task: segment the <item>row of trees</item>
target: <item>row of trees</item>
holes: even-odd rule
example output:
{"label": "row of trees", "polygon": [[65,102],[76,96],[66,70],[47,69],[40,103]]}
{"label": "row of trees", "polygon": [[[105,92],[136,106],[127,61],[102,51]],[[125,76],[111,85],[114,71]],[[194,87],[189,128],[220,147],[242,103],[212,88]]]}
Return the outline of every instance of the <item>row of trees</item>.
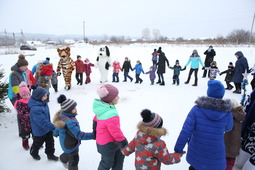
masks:
{"label": "row of trees", "polygon": [[255,41],[254,39],[249,39],[252,37],[250,32],[242,29],[236,30],[234,30],[225,37],[221,36],[216,36],[218,37],[211,39],[211,38],[200,40],[202,39],[193,39],[189,40],[182,38],[184,37],[179,37],[174,40],[169,40],[168,37],[164,36],[163,37],[158,29],[156,29],[152,30],[152,34],[148,28],[147,28],[142,31],[142,40],[149,41],[154,40],[152,41],[164,42],[168,41],[183,42],[195,41],[199,42],[203,41],[208,42],[212,42],[220,44],[228,43],[235,44],[245,44],[250,43]]}
{"label": "row of trees", "polygon": [[[227,35],[226,37],[222,36],[217,36],[216,38],[200,39],[186,39],[182,37],[179,37],[175,39],[171,39],[167,37],[162,35],[158,29],[154,29],[151,31],[147,28],[145,28],[142,32],[141,38],[135,39],[129,38],[131,37],[119,36],[110,36],[104,35],[100,37],[94,38],[90,38],[86,37],[83,42],[90,43],[99,43],[103,42],[103,43],[107,42],[112,43],[127,43],[138,42],[143,43],[141,42],[151,43],[164,42],[169,43],[167,42],[174,43],[199,43],[222,44],[244,44],[255,43],[255,39],[253,38],[252,37],[250,32],[242,29],[236,30],[234,30]],[[25,39],[26,39],[23,33],[15,35],[14,33],[12,34],[13,35],[4,33],[5,34],[0,34],[0,46],[9,46],[13,45],[22,44],[26,42]],[[33,41],[38,40],[36,41],[47,42],[51,41],[53,37],[49,38],[49,37],[42,39],[42,37],[36,37],[36,34],[31,40]],[[58,36],[59,40],[55,43],[59,44],[64,42],[63,35],[62,37],[61,36],[62,40]],[[83,39],[82,36],[78,37],[77,36],[72,40],[78,40],[76,41]]]}

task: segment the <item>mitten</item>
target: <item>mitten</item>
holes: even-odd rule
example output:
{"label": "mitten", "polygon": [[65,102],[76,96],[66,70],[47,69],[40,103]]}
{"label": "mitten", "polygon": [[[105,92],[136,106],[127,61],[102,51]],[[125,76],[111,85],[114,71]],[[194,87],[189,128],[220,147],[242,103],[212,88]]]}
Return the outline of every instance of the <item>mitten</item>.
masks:
{"label": "mitten", "polygon": [[183,151],[183,153],[174,152],[175,154],[180,156],[181,158],[186,152],[187,151]]}
{"label": "mitten", "polygon": [[127,139],[126,138],[122,141],[117,142],[117,145],[121,148],[127,145],[128,143]]}

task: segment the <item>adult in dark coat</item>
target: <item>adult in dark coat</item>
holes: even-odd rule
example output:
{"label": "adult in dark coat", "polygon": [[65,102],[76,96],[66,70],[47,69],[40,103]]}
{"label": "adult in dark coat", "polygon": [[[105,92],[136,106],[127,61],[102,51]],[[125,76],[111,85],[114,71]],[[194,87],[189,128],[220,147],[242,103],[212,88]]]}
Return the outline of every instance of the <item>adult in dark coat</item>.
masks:
{"label": "adult in dark coat", "polygon": [[241,74],[245,73],[245,71],[249,72],[249,68],[247,60],[244,56],[242,52],[240,51],[239,51],[235,53],[235,55],[237,59],[236,64],[235,62],[235,67],[234,74],[232,80],[232,82],[234,82],[236,90],[232,93],[236,93],[241,94],[241,83],[243,79],[243,75]]}
{"label": "adult in dark coat", "polygon": [[254,89],[252,93],[251,93],[249,98],[245,107],[245,113],[246,111],[245,119],[242,126],[242,142],[240,150],[240,153],[236,161],[235,165],[235,169],[250,170],[251,170],[255,169],[255,111],[254,113],[255,107],[255,91]]}
{"label": "adult in dark coat", "polygon": [[[204,61],[205,68],[209,68],[211,63],[212,63],[213,60],[214,62],[214,57],[216,54],[215,49],[214,51],[213,46],[209,46],[209,48],[203,53],[206,55],[205,62]],[[203,74],[203,78],[205,78],[207,73],[207,70],[209,69],[205,69]],[[210,74],[210,69],[208,72],[208,78]]]}
{"label": "adult in dark coat", "polygon": [[156,64],[157,68],[158,80],[157,84],[159,84],[163,86],[165,85],[163,73],[164,74],[166,70],[165,64],[167,63],[168,68],[169,66],[169,62],[165,55],[164,51],[163,53],[161,47],[159,47],[159,49],[157,51],[159,58],[158,57],[158,62]]}

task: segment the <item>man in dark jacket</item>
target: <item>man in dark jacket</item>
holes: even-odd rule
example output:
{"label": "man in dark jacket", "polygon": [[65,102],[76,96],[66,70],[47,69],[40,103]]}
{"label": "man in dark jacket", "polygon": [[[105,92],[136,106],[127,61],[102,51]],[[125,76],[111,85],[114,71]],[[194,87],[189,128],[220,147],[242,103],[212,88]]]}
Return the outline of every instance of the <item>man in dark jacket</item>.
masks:
{"label": "man in dark jacket", "polygon": [[237,59],[236,64],[235,62],[235,67],[234,74],[232,79],[232,83],[233,81],[236,89],[233,93],[236,93],[241,94],[241,83],[243,79],[243,73],[245,73],[245,71],[249,72],[249,68],[247,59],[246,59],[241,51],[239,51],[235,53],[235,55]]}
{"label": "man in dark jacket", "polygon": [[[209,47],[204,53],[206,56],[204,64],[205,64],[205,68],[209,68],[212,61],[214,61],[214,57],[216,54],[215,49],[214,51],[213,46],[209,46]],[[203,78],[205,78],[207,73],[207,70],[209,69],[204,69]],[[208,71],[208,78],[210,74],[210,71]]]}

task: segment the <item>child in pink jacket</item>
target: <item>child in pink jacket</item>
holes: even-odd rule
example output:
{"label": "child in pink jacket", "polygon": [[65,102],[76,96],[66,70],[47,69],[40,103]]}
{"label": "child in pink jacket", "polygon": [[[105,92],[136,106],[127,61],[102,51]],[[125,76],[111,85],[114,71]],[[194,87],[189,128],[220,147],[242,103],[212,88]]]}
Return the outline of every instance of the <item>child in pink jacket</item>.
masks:
{"label": "child in pink jacket", "polygon": [[29,143],[28,139],[30,138],[31,131],[30,114],[30,109],[28,106],[28,102],[30,98],[30,91],[26,83],[22,81],[19,86],[19,96],[22,98],[15,102],[14,107],[17,111],[17,112],[19,135],[22,139],[22,145],[25,150],[28,150],[29,148]]}
{"label": "child in pink jacket", "polygon": [[125,146],[128,143],[120,128],[120,121],[118,112],[115,106],[118,102],[119,98],[118,94],[119,92],[116,87],[109,84],[105,84],[98,89],[97,92],[100,98],[101,99],[95,99],[93,105],[93,112],[96,114],[93,121],[93,129],[96,136],[97,149],[101,156],[101,160],[98,169],[101,170],[115,169],[122,170],[124,160],[124,156],[121,152],[120,148]]}
{"label": "child in pink jacket", "polygon": [[113,75],[112,73],[113,81],[111,82],[115,82],[118,83],[119,81],[119,72],[123,70],[122,69],[119,62],[116,60],[113,62]]}

